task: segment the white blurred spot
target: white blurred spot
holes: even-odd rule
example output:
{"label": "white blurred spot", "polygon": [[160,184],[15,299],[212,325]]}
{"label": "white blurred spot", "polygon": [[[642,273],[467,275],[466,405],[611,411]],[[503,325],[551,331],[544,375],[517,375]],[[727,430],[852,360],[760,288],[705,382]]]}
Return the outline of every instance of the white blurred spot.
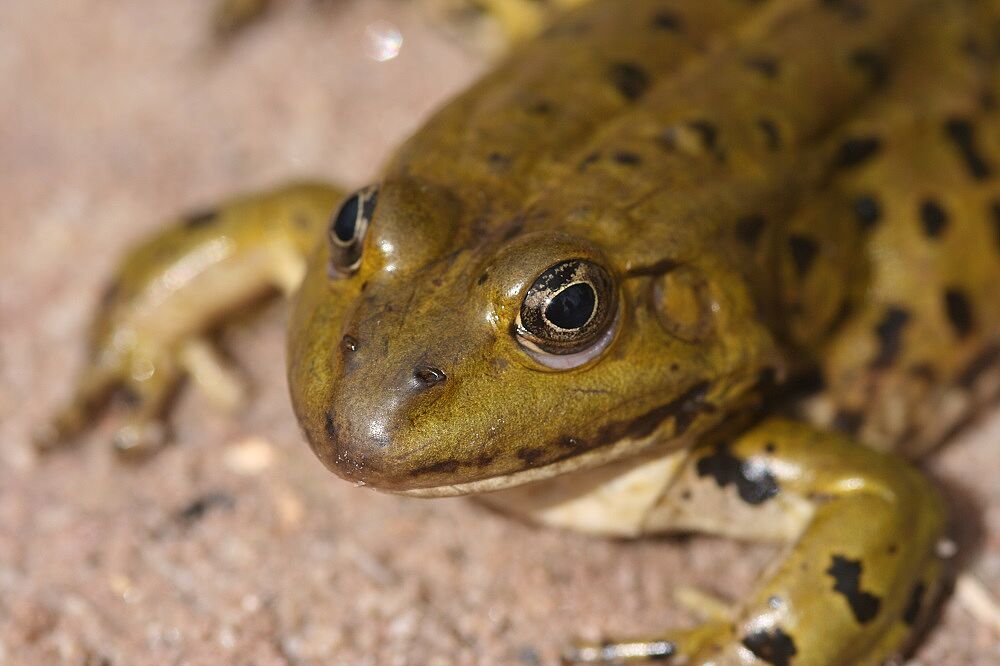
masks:
{"label": "white blurred spot", "polygon": [[260,438],[250,437],[230,445],[223,454],[224,465],[232,472],[247,476],[259,474],[271,466],[274,460],[274,452],[270,443]]}
{"label": "white blurred spot", "polygon": [[403,43],[403,37],[400,31],[392,24],[383,20],[379,20],[366,25],[365,34],[367,39],[366,50],[369,57],[379,62],[383,62],[391,60],[398,56]]}

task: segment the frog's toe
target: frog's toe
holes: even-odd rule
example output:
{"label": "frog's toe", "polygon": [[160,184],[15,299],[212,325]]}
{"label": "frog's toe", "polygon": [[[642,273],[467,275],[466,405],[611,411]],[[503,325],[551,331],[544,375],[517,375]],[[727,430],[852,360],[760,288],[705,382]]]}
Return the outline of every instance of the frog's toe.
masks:
{"label": "frog's toe", "polygon": [[662,661],[671,660],[677,653],[677,647],[674,642],[667,640],[655,640],[651,641],[637,641],[594,643],[581,643],[566,650],[561,661],[565,664],[605,663],[613,664],[627,661],[654,660]]}
{"label": "frog's toe", "polygon": [[245,404],[248,392],[245,383],[237,371],[229,366],[207,340],[200,338],[194,338],[181,345],[178,361],[199,390],[210,402],[218,408],[228,412],[235,412]]}
{"label": "frog's toe", "polygon": [[708,662],[707,655],[718,656],[720,647],[732,640],[732,625],[720,622],[709,622],[690,629],[668,632],[658,638],[630,640],[610,640],[597,643],[579,643],[564,652],[562,660],[564,664],[581,664],[590,663],[615,664],[654,661],[658,663],[691,666]]}
{"label": "frog's toe", "polygon": [[72,444],[90,424],[95,414],[103,405],[109,393],[119,380],[115,369],[92,367],[85,368],[80,378],[71,399],[47,422],[36,429],[31,435],[36,451],[42,454],[48,453]]}

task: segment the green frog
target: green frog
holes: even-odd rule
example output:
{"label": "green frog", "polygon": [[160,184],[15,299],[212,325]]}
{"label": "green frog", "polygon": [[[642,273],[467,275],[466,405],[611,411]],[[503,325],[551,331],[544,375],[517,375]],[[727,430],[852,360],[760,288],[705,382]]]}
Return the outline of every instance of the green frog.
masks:
{"label": "green frog", "polygon": [[941,588],[944,505],[915,462],[1000,394],[1000,214],[997,2],[940,0],[593,0],[512,33],[520,39],[491,73],[432,117],[387,163],[378,182],[346,195],[326,184],[298,183],[190,215],[129,254],[101,302],[92,333],[91,355],[71,402],[38,439],[51,449],[79,434],[112,391],[120,394],[125,417],[114,443],[124,457],[144,458],[170,439],[163,421],[169,397],[185,375],[222,406],[240,402],[241,385],[204,336],[238,307],[274,290],[295,295],[288,340],[288,377],[295,413],[313,451],[332,472],[359,485],[416,497],[468,495],[543,525],[621,537],[692,531],[785,545],[754,591],[727,615],[652,637],[577,645],[566,659],[586,662],[658,659],[677,664],[879,664],[907,649]]}

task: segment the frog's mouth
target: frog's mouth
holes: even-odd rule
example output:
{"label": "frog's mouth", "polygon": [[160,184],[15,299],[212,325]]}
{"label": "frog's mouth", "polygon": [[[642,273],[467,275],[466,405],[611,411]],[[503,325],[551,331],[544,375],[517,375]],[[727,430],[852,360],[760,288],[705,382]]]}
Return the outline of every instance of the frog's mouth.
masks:
{"label": "frog's mouth", "polygon": [[383,492],[413,497],[434,498],[470,495],[494,492],[575,472],[594,468],[637,454],[653,447],[662,448],[664,453],[680,449],[686,446],[691,437],[685,436],[664,440],[655,434],[648,437],[637,439],[625,438],[599,448],[541,466],[517,471],[497,476],[460,483],[407,489],[375,488]]}

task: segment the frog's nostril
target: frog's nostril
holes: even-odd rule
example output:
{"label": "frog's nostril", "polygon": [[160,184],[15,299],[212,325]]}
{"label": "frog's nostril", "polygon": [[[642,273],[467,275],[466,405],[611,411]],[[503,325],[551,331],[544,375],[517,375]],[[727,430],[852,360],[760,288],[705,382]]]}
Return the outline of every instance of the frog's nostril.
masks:
{"label": "frog's nostril", "polygon": [[358,343],[357,339],[350,335],[344,335],[341,341],[340,346],[342,351],[347,352],[352,352],[356,351],[358,347]]}
{"label": "frog's nostril", "polygon": [[446,375],[442,370],[430,366],[420,365],[414,371],[414,376],[421,386],[425,388],[429,388],[446,380]]}

